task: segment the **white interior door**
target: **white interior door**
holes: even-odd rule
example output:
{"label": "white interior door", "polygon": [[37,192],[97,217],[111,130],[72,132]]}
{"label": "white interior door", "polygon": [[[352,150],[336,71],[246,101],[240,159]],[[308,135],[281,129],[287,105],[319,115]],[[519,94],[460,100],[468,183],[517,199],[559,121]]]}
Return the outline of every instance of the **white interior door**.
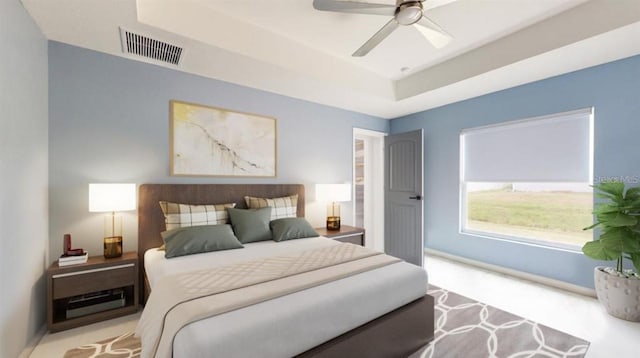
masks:
{"label": "white interior door", "polygon": [[423,134],[421,130],[386,136],[385,139],[385,252],[390,255],[395,256],[415,265],[422,266],[424,258],[423,205]]}

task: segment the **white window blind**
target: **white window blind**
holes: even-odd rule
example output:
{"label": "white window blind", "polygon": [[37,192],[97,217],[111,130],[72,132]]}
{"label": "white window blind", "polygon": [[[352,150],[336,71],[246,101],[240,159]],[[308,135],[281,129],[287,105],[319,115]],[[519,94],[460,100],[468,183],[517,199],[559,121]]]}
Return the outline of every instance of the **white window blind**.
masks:
{"label": "white window blind", "polygon": [[590,108],[547,116],[534,118],[463,130],[461,134],[461,179],[466,182],[590,182],[592,177],[593,147],[593,109]]}

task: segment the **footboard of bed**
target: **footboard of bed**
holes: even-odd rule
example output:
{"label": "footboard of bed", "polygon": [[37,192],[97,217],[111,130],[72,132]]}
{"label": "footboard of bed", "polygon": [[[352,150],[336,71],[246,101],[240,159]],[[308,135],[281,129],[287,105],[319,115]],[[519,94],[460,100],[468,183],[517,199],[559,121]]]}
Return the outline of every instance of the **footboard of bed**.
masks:
{"label": "footboard of bed", "polygon": [[426,294],[425,296],[327,342],[297,356],[301,358],[320,357],[324,358],[333,357],[359,357],[376,358],[407,357],[431,341],[434,336],[434,298]]}

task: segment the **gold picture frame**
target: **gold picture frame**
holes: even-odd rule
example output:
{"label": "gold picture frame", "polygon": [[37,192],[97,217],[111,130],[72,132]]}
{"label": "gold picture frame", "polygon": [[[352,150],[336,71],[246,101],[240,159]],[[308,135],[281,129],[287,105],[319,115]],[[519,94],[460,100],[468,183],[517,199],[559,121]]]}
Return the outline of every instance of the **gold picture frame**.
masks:
{"label": "gold picture frame", "polygon": [[275,118],[175,100],[170,100],[170,168],[172,176],[254,177],[277,177],[277,122]]}

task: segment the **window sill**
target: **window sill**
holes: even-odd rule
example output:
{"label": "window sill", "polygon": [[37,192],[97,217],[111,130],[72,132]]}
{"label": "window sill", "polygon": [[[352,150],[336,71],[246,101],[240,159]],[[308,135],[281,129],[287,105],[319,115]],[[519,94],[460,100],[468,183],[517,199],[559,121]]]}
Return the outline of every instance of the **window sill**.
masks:
{"label": "window sill", "polygon": [[546,241],[507,236],[505,235],[498,235],[490,233],[466,230],[458,230],[461,235],[479,238],[502,241],[530,246],[539,247],[541,248],[582,254],[581,246],[550,242]]}

